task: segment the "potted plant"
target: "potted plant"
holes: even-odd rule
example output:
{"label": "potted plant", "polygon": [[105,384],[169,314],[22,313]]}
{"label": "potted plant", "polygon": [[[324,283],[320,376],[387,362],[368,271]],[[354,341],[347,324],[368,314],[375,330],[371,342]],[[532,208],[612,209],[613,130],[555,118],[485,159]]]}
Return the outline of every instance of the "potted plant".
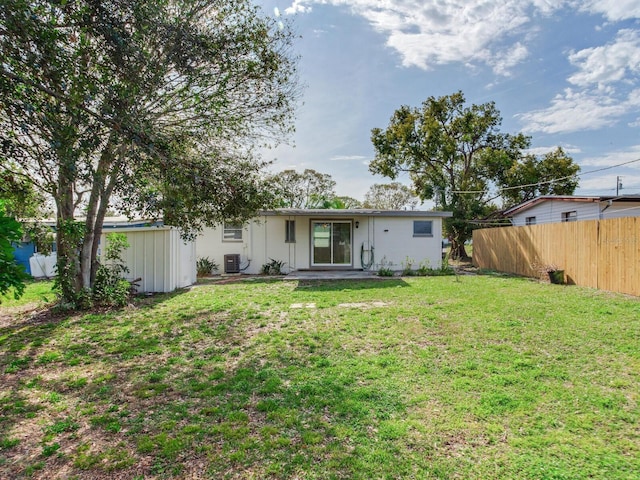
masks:
{"label": "potted plant", "polygon": [[541,278],[548,278],[551,284],[565,284],[564,275],[564,270],[560,269],[557,265],[553,264],[546,264],[535,262],[532,266],[539,274]]}

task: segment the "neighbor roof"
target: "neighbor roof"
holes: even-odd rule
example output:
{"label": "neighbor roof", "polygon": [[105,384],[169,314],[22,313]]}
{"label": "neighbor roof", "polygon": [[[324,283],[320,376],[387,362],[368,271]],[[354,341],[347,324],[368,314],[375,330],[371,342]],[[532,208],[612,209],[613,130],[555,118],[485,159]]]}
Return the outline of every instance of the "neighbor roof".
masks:
{"label": "neighbor roof", "polygon": [[278,215],[287,216],[333,217],[375,216],[380,217],[439,217],[443,218],[452,217],[452,212],[444,211],[405,210],[391,210],[369,209],[305,209],[283,208],[273,210],[263,211],[262,214],[268,216],[274,216]]}
{"label": "neighbor roof", "polygon": [[564,196],[544,195],[524,202],[508,209],[503,212],[504,216],[511,216],[517,213],[519,213],[541,203],[548,201],[584,202],[591,203],[598,203],[606,201],[619,202],[640,202],[640,195],[599,196]]}

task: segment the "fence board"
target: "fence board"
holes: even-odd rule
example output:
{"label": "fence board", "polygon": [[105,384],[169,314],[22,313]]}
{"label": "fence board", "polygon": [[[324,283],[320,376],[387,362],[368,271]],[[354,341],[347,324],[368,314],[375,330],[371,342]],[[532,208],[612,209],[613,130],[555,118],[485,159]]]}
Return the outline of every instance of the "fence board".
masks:
{"label": "fence board", "polygon": [[615,219],[546,224],[518,227],[510,227],[475,230],[473,236],[474,248],[473,252],[474,264],[479,267],[532,277],[539,276],[535,265],[546,265],[553,264],[564,270],[567,283],[640,296],[640,217],[624,217]]}

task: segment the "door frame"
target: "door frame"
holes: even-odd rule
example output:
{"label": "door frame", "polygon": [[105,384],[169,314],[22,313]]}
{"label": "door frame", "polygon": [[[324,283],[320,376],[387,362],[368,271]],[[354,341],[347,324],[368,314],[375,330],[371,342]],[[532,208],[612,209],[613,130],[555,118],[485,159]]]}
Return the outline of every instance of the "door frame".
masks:
{"label": "door frame", "polygon": [[[353,219],[310,219],[309,229],[310,233],[310,253],[309,264],[311,269],[353,269],[354,262],[353,251],[353,247],[354,223]],[[319,223],[320,224],[326,223],[332,225],[330,236],[331,244],[330,246],[331,250],[332,263],[322,263],[318,264],[314,263],[314,251],[315,247],[314,243],[314,225]],[[333,263],[333,224],[349,224],[349,263]]]}

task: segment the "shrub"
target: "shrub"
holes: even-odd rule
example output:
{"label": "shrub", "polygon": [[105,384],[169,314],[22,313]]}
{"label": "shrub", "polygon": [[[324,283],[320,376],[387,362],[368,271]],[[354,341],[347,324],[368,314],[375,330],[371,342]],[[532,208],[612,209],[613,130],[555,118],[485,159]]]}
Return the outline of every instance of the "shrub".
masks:
{"label": "shrub", "polygon": [[219,270],[218,264],[213,260],[208,257],[199,257],[196,262],[197,276],[200,277],[210,276],[210,275]]}
{"label": "shrub", "polygon": [[380,262],[380,266],[377,272],[377,275],[380,276],[386,277],[390,277],[394,275],[394,271],[390,268],[392,264],[392,263],[387,261],[386,256],[382,258]]}
{"label": "shrub", "polygon": [[402,275],[405,276],[413,276],[417,275],[417,271],[413,270],[413,266],[414,260],[409,258],[408,256],[407,256],[402,264],[403,266]]}
{"label": "shrub", "polygon": [[99,265],[96,271],[96,275],[92,292],[94,301],[102,305],[115,306],[124,306],[128,301],[131,291],[131,284],[123,278],[129,271],[122,258],[122,252],[129,247],[126,235],[122,233],[111,233],[107,235],[107,244],[105,248],[104,259],[104,263]]}
{"label": "shrub", "polygon": [[283,274],[282,270],[286,262],[277,260],[271,259],[269,260],[271,261],[261,266],[261,274],[268,275],[281,275]]}

